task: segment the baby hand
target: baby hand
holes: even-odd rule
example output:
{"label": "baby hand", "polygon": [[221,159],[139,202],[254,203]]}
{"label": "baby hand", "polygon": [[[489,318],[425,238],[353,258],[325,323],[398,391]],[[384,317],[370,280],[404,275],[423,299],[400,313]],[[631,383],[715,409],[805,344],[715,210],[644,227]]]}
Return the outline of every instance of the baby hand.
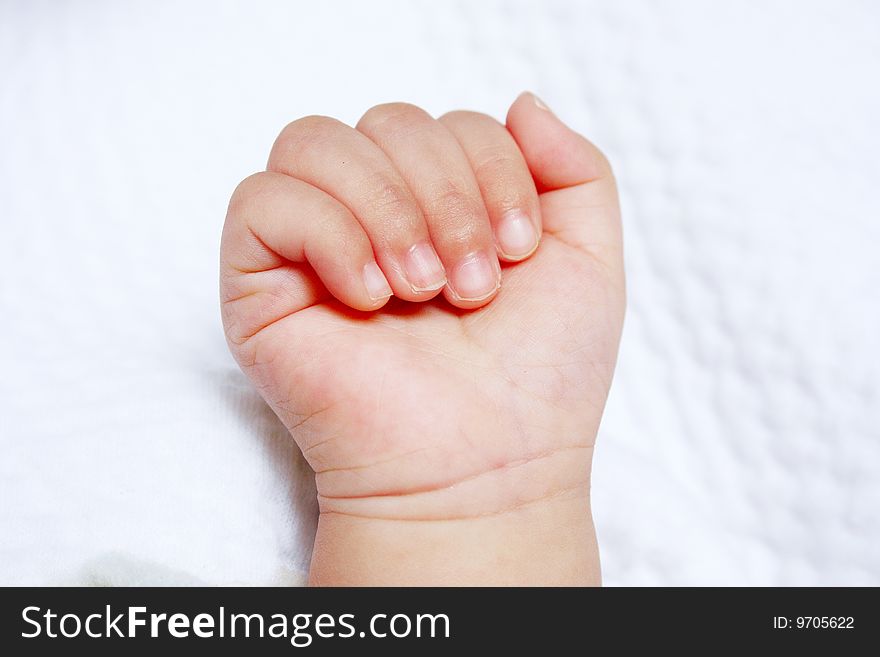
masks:
{"label": "baby hand", "polygon": [[241,182],[230,203],[221,249],[221,295],[224,326],[232,353],[296,440],[315,472],[321,514],[311,576],[315,583],[596,583],[600,574],[589,506],[589,477],[593,445],[613,373],[625,304],[618,198],[610,168],[598,149],[567,127],[531,94],[522,94],[510,108],[505,126],[482,114],[458,111],[436,120],[414,106],[396,103],[374,107],[352,128],[327,117],[305,117],[285,127],[272,149],[267,170]]}

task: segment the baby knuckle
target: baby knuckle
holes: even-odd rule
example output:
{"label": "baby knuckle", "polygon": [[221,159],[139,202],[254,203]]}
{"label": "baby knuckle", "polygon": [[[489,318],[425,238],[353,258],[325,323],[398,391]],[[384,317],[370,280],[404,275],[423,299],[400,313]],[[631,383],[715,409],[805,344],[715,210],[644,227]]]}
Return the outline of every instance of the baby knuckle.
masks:
{"label": "baby knuckle", "polygon": [[490,148],[476,153],[474,157],[474,172],[478,179],[509,181],[511,177],[510,172],[514,171],[517,163],[508,153],[501,149],[494,148]]}
{"label": "baby knuckle", "polygon": [[377,214],[401,217],[409,217],[418,213],[414,202],[403,183],[395,181],[382,174],[377,174],[367,178],[362,185],[364,192],[369,204]]}
{"label": "baby knuckle", "polygon": [[236,217],[245,216],[253,207],[257,199],[266,193],[267,186],[270,184],[270,177],[264,172],[258,172],[247,177],[238,184],[232,194],[229,205],[227,215],[231,217]]}
{"label": "baby knuckle", "polygon": [[316,115],[310,115],[296,120],[288,124],[281,132],[274,143],[270,157],[271,162],[283,155],[290,156],[303,155],[311,150],[319,148],[329,140],[334,138],[345,126],[339,121],[331,117]]}
{"label": "baby knuckle", "polygon": [[419,129],[427,123],[434,121],[424,110],[412,104],[401,102],[394,102],[375,106],[369,109],[362,117],[358,123],[358,128],[368,134],[402,133],[406,134]]}
{"label": "baby knuckle", "polygon": [[442,115],[439,120],[442,123],[449,125],[485,124],[488,122],[496,125],[500,125],[495,119],[483,113],[467,110],[453,110]]}
{"label": "baby knuckle", "polygon": [[444,225],[455,225],[467,223],[472,223],[474,219],[483,214],[481,201],[451,182],[447,182],[438,186],[431,196],[430,208],[429,213],[432,219]]}

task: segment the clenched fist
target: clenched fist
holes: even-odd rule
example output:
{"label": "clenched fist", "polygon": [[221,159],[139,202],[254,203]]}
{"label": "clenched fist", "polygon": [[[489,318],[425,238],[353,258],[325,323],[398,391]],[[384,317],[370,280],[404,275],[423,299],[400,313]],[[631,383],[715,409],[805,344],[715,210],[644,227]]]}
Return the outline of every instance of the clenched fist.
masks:
{"label": "clenched fist", "polygon": [[625,306],[619,205],[609,163],[593,145],[565,125],[532,94],[523,94],[511,105],[505,126],[484,114],[456,111],[435,119],[415,106],[395,102],[370,109],[353,128],[327,117],[311,116],[289,123],[273,145],[267,169],[244,180],[233,194],[223,234],[221,260],[222,315],[228,343],[237,361],[293,435],[316,474],[320,516],[310,579],[315,584],[582,584],[599,582],[598,556],[588,500],[592,450],[613,373]]}

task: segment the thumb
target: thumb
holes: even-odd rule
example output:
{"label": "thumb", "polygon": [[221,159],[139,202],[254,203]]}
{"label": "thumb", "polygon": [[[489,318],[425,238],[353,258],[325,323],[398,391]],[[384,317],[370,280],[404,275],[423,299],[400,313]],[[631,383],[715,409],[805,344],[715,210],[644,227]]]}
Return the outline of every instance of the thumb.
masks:
{"label": "thumb", "polygon": [[543,226],[544,231],[616,268],[622,267],[622,243],[619,204],[615,181],[608,161],[597,147],[562,122],[547,106],[531,93],[525,92],[519,96],[508,111],[506,124],[524,156],[541,196]]}

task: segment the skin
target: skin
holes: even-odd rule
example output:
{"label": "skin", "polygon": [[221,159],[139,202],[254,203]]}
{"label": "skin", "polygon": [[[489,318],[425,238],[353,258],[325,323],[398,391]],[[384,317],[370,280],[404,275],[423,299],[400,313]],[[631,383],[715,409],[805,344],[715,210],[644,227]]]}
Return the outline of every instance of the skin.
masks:
{"label": "skin", "polygon": [[[316,474],[320,514],[309,581],[317,585],[506,584],[580,585],[601,583],[589,492],[593,447],[614,370],[625,305],[619,204],[608,160],[592,144],[566,126],[535,96],[524,92],[510,107],[505,125],[477,112],[451,112],[436,120],[415,106],[395,103],[373,107],[353,128],[326,117],[305,117],[285,127],[272,149],[267,170],[244,180],[232,195],[221,250],[221,300],[225,332],[234,357],[293,435]],[[434,252],[442,266],[429,267]]]}

